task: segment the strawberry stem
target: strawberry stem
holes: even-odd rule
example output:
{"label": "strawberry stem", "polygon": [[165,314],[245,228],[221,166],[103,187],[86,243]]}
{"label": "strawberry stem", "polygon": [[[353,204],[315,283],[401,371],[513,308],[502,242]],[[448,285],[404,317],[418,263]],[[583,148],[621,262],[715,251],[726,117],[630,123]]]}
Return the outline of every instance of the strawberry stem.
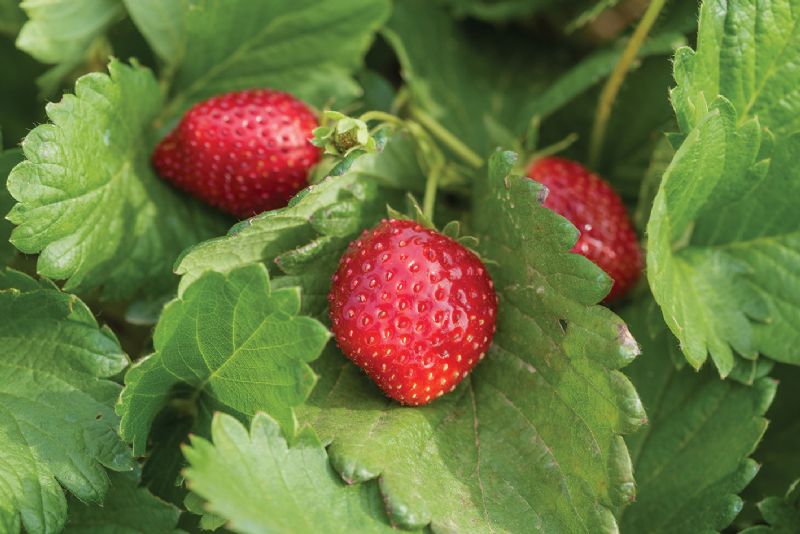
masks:
{"label": "strawberry stem", "polygon": [[437,139],[465,162],[475,168],[479,168],[483,166],[484,162],[482,158],[456,137],[431,116],[417,108],[411,108],[411,117],[423,126]]}
{"label": "strawberry stem", "polygon": [[525,169],[526,169],[537,160],[559,153],[565,150],[578,140],[579,136],[575,133],[571,133],[563,139],[534,152],[525,164]]}
{"label": "strawberry stem", "polygon": [[428,220],[433,221],[435,202],[439,178],[442,171],[442,164],[435,164],[429,171],[427,178],[423,201],[423,214]]}
{"label": "strawberry stem", "polygon": [[631,66],[667,0],[652,0],[626,46],[620,59],[603,88],[597,105],[590,143],[589,161],[591,167],[597,167],[600,153],[604,145],[607,127],[613,105],[623,82]]}
{"label": "strawberry stem", "polygon": [[403,121],[398,117],[389,113],[378,111],[372,110],[374,111],[369,111],[363,114],[359,117],[359,120],[366,122],[374,120],[386,122],[398,125],[402,125]]}
{"label": "strawberry stem", "polygon": [[[373,120],[404,126],[410,131],[417,142],[419,160],[423,167],[427,167],[427,178],[423,200],[422,212],[425,217],[432,221],[439,179],[444,169],[444,161],[443,156],[429,135],[423,127],[422,120],[418,120],[419,124],[412,121],[405,121],[392,114],[380,111],[369,111],[359,116],[360,120],[365,122]],[[462,143],[434,121],[437,127],[459,145]],[[481,159],[473,153],[474,158]],[[470,150],[462,145],[464,150]],[[454,152],[458,151],[454,148]]]}

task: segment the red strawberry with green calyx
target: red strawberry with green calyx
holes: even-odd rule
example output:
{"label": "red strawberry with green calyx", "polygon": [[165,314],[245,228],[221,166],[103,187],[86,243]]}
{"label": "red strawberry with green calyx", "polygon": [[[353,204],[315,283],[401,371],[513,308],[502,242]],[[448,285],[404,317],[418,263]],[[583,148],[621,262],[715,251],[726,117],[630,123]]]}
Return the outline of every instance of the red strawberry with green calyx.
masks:
{"label": "red strawberry with green calyx", "polygon": [[636,234],[621,200],[608,183],[578,163],[555,157],[546,157],[533,162],[528,169],[527,176],[546,186],[549,190],[543,205],[568,219],[580,232],[580,237],[572,250],[586,257],[606,272],[613,279],[613,286],[605,300],[612,301],[625,295],[638,281],[642,268],[642,258]]}
{"label": "red strawberry with green calyx", "polygon": [[423,405],[454,389],[484,357],[494,335],[497,312],[497,299],[490,276],[478,256],[454,240],[413,221],[390,219],[365,232],[351,244],[341,259],[329,294],[330,318],[337,343],[345,355],[365,371],[386,395],[406,405]]}
{"label": "red strawberry with green calyx", "polygon": [[152,156],[153,165],[161,176],[179,188],[211,205],[240,218],[250,217],[261,212],[285,206],[291,198],[306,185],[309,171],[320,159],[320,151],[310,143],[312,132],[318,125],[317,119],[306,104],[286,93],[265,88],[228,93],[213,97],[192,107],[177,126],[157,147]]}

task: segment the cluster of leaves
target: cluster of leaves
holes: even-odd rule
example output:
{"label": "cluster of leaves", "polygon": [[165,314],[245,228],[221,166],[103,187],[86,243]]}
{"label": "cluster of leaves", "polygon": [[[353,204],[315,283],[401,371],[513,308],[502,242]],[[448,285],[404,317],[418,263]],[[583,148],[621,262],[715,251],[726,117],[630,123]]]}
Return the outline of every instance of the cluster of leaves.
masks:
{"label": "cluster of leaves", "polygon": [[[276,0],[271,2],[194,0],[0,0],[0,65],[21,65],[18,78],[0,83],[0,95],[68,92],[44,110],[0,104],[7,147],[18,143],[20,124],[33,128],[18,147],[0,152],[0,212],[0,290],[0,529],[4,532],[389,532],[395,530],[450,532],[796,532],[800,530],[798,398],[800,387],[800,279],[795,265],[800,257],[800,176],[793,162],[800,153],[800,0],[715,0],[695,1],[670,0],[643,46],[614,106],[598,169],[621,193],[647,243],[647,281],[613,311],[600,304],[612,283],[598,267],[571,251],[578,229],[540,204],[547,191],[519,171],[540,148],[562,140],[564,155],[584,161],[599,90],[622,56],[630,27],[598,41],[602,20],[625,20],[633,2],[574,0]],[[476,237],[500,298],[497,334],[486,358],[454,392],[425,407],[407,408],[390,401],[329,341],[325,298],[340,256],[350,240],[425,189],[432,172],[440,175],[436,223],[456,219]],[[400,117],[372,136],[368,123],[327,112],[342,128],[318,130],[319,143],[349,134],[357,143],[330,150],[307,187],[286,206],[235,224],[159,181],[148,161],[153,147],[191,105],[211,95],[255,86],[287,90],[318,109],[391,111]]]}

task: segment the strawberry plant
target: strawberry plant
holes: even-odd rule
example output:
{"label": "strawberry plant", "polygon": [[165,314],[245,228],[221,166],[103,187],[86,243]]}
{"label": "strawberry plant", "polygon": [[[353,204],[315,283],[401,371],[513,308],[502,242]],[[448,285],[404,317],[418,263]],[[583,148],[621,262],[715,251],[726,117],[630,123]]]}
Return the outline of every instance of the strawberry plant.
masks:
{"label": "strawberry plant", "polygon": [[0,512],[0,532],[236,532],[781,533],[800,532],[800,351],[800,174],[795,161],[800,153],[800,0],[146,0],[0,0],[0,178]]}

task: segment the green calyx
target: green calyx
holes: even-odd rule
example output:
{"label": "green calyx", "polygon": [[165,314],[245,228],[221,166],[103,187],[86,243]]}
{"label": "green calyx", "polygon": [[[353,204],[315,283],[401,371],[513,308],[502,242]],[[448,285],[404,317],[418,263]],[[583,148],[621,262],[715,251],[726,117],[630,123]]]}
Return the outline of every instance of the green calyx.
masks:
{"label": "green calyx", "polygon": [[479,243],[478,238],[470,235],[462,235],[460,222],[456,220],[448,221],[441,230],[437,228],[434,222],[426,215],[414,196],[409,193],[406,197],[406,208],[405,212],[400,212],[387,204],[387,213],[390,219],[408,220],[413,221],[422,226],[442,234],[463,246],[472,252],[477,256],[485,263],[488,261],[479,254],[477,250]]}
{"label": "green calyx", "polygon": [[314,136],[310,142],[316,146],[324,149],[325,154],[344,157],[356,150],[363,150],[367,152],[376,152],[377,144],[365,121],[347,116],[339,112],[333,111],[325,111],[322,116],[322,125],[313,131]]}

